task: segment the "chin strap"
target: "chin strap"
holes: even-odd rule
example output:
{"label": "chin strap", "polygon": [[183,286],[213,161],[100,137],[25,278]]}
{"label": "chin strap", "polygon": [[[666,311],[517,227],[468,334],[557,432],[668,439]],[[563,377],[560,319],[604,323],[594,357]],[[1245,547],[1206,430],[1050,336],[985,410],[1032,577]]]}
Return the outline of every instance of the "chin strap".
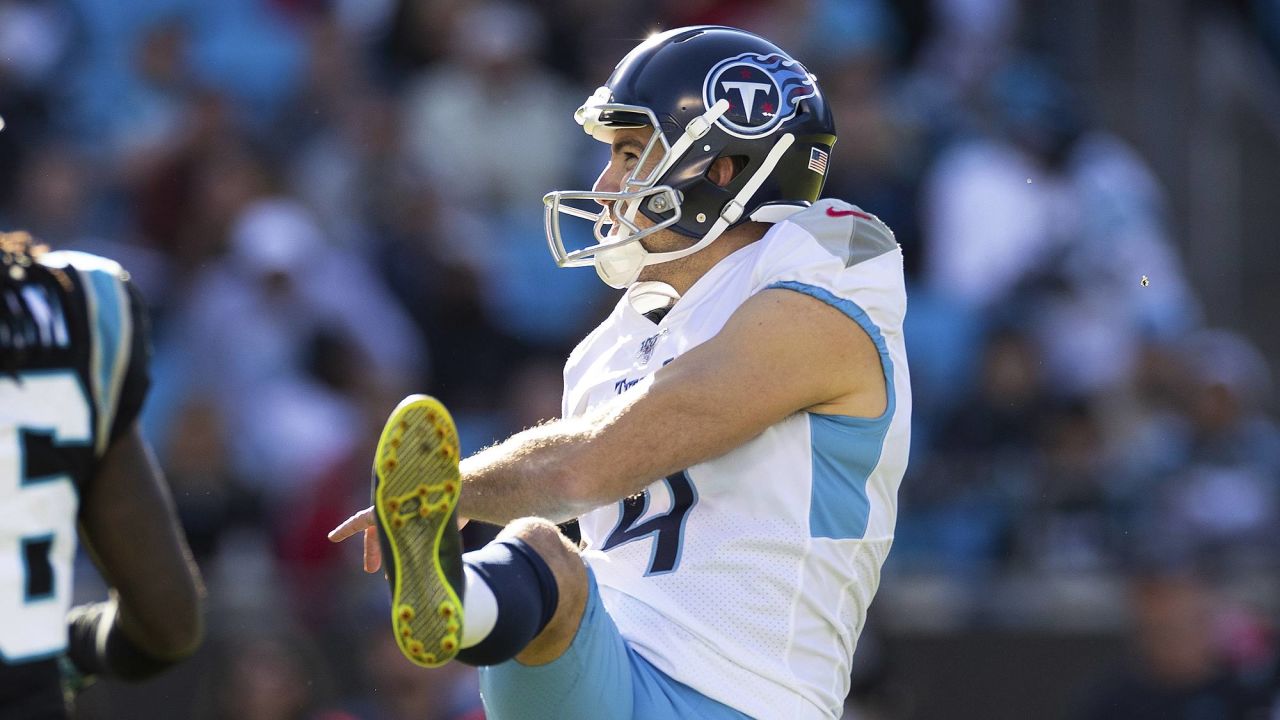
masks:
{"label": "chin strap", "polygon": [[730,226],[741,218],[746,206],[795,140],[794,134],[788,133],[780,137],[756,171],[747,181],[731,201],[725,205],[716,221],[704,236],[691,246],[680,250],[658,253],[648,253],[637,240],[594,253],[594,263],[598,274],[605,283],[616,288],[626,287],[635,281],[643,267],[687,257],[707,247],[722,235]]}

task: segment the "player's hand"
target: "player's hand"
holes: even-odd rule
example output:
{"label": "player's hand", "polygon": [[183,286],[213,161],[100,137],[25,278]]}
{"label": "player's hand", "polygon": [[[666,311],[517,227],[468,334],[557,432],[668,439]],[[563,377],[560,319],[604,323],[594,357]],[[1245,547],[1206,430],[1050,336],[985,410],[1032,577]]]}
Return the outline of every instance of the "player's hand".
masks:
{"label": "player's hand", "polygon": [[[372,506],[353,515],[336,527],[328,534],[328,538],[331,542],[340,543],[352,537],[358,533],[363,533],[363,567],[366,573],[375,573],[380,569],[382,561],[375,510]],[[466,518],[458,517],[458,523],[459,529],[464,528],[467,522]]]}
{"label": "player's hand", "polygon": [[375,573],[380,569],[382,560],[375,513],[375,509],[371,506],[353,515],[343,522],[329,533],[328,537],[331,542],[340,543],[359,533],[363,533],[363,566],[366,573]]}

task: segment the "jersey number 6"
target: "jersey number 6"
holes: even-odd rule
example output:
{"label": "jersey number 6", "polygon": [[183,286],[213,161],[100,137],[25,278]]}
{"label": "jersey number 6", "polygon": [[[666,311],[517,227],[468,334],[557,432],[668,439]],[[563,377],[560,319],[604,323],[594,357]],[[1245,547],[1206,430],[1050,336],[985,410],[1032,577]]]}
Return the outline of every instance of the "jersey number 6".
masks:
{"label": "jersey number 6", "polygon": [[0,376],[0,658],[12,663],[48,656],[65,648],[66,639],[65,615],[71,599],[70,577],[76,539],[75,530],[78,496],[70,475],[28,476],[25,456],[30,435],[48,435],[54,444],[87,446],[91,440],[91,411],[86,393],[74,375],[65,371],[29,371],[16,376]]}
{"label": "jersey number 6", "polygon": [[641,521],[649,507],[651,494],[649,490],[621,501],[620,517],[617,525],[608,536],[601,547],[604,552],[619,546],[654,535],[649,563],[645,576],[669,573],[677,569],[680,560],[685,522],[690,511],[697,501],[697,490],[684,470],[664,478],[671,496],[671,509],[665,513]]}

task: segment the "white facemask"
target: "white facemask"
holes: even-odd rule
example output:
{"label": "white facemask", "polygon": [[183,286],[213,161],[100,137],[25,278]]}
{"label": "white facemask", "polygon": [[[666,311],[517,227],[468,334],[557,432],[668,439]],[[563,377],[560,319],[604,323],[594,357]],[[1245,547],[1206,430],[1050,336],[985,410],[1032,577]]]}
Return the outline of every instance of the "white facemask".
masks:
{"label": "white facemask", "polygon": [[[631,175],[622,182],[623,189],[615,192],[589,191],[555,191],[544,195],[544,220],[549,247],[558,266],[563,267],[594,265],[600,278],[611,287],[622,288],[635,281],[643,267],[679,259],[701,251],[741,218],[751,198],[771,173],[796,138],[790,133],[780,135],[767,155],[732,200],[725,204],[706,232],[689,247],[681,250],[651,253],[644,249],[639,240],[678,223],[682,217],[681,198],[673,188],[655,183],[691,149],[695,141],[704,135],[729,107],[728,101],[721,99],[701,115],[690,121],[681,135],[668,148],[663,134],[655,131]],[[612,129],[598,122],[604,110],[644,115],[652,128],[661,127],[652,110],[646,107],[606,103],[612,92],[601,87],[574,116],[588,133],[598,140],[610,142]],[[559,219],[561,213],[591,221],[597,244],[575,251],[567,250],[560,230]],[[634,221],[641,204],[662,199],[672,211],[667,219],[650,227],[639,228]],[[594,201],[603,206],[621,203],[621,217],[611,217],[608,209],[593,212],[574,207],[565,201]],[[661,146],[662,154],[644,179],[635,177],[646,158]],[[613,227],[606,235],[604,228],[616,222],[624,227]]]}

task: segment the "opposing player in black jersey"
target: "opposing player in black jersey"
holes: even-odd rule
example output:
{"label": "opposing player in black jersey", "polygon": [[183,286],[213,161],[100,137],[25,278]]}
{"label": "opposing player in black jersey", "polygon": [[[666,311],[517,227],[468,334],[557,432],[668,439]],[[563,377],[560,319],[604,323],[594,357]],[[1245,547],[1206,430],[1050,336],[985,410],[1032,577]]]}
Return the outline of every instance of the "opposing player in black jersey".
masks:
{"label": "opposing player in black jersey", "polygon": [[[148,385],[147,324],[142,304],[119,265],[104,258],[77,252],[45,252],[24,233],[0,233],[0,720],[66,718],[58,659],[66,656],[80,673],[133,680],[149,677],[193,652],[202,638],[200,579],[174,514],[172,501],[136,422]],[[112,589],[109,601],[69,609],[77,530]]]}

